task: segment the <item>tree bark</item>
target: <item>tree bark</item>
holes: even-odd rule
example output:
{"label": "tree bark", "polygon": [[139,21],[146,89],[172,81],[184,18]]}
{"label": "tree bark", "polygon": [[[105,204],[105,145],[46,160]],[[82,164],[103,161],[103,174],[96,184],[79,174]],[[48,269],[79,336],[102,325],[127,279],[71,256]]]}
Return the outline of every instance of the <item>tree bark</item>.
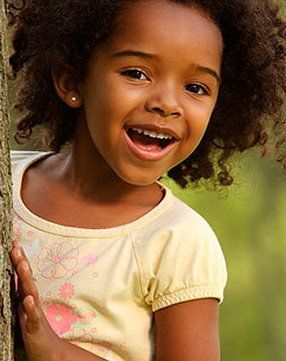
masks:
{"label": "tree bark", "polygon": [[8,52],[6,31],[7,29],[7,19],[5,9],[5,2],[0,0],[0,225],[1,229],[0,240],[0,361],[14,361],[13,349],[12,316],[12,304],[10,294],[10,284],[12,272],[12,265],[11,265],[8,252],[11,250],[12,230],[12,192],[11,171],[10,160],[9,137],[9,130],[8,95],[7,72],[7,60]]}

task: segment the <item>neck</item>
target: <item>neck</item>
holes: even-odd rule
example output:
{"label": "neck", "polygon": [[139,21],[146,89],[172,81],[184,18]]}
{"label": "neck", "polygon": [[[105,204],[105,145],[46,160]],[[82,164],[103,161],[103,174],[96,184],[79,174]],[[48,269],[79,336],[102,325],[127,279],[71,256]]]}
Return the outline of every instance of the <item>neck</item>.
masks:
{"label": "neck", "polygon": [[73,194],[85,200],[93,202],[108,203],[136,201],[146,203],[146,202],[155,204],[159,203],[162,198],[162,192],[157,182],[147,186],[139,186],[126,183],[120,178],[106,162],[99,153],[92,141],[85,123],[79,121],[76,134],[81,134],[75,137],[72,147],[66,149],[63,154],[59,177]]}

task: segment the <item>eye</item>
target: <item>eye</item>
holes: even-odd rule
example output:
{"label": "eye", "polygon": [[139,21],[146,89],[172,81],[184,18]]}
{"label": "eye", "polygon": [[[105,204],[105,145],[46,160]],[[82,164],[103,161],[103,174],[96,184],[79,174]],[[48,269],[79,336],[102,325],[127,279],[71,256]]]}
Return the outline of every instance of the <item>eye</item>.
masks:
{"label": "eye", "polygon": [[130,78],[136,79],[139,80],[149,80],[146,74],[143,72],[137,69],[130,69],[122,72],[121,74]]}
{"label": "eye", "polygon": [[195,83],[191,83],[186,86],[186,89],[187,91],[197,95],[209,95],[209,92],[206,87],[203,86],[199,84]]}

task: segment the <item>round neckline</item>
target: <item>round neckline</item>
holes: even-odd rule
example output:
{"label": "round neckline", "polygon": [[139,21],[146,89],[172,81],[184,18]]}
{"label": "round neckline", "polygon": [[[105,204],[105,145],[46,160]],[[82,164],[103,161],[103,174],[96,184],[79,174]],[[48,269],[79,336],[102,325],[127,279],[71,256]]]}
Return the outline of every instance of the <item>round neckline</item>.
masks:
{"label": "round neckline", "polygon": [[164,210],[172,205],[174,197],[170,189],[167,188],[158,181],[156,182],[164,189],[165,194],[161,202],[148,212],[142,216],[129,223],[110,228],[98,229],[80,228],[76,227],[66,226],[43,219],[30,211],[23,202],[21,196],[22,181],[26,170],[34,163],[49,156],[55,152],[38,152],[40,153],[31,152],[31,155],[17,166],[14,172],[13,177],[14,190],[13,195],[13,204],[14,210],[19,217],[32,226],[40,230],[57,235],[73,237],[89,238],[100,237],[110,237],[125,234],[140,228],[149,223],[159,216]]}

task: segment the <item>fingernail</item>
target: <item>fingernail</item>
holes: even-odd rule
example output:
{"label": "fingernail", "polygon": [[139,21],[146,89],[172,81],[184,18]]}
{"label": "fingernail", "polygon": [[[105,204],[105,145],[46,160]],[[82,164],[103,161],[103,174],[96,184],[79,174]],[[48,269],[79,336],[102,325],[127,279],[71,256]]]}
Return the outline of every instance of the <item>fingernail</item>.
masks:
{"label": "fingernail", "polygon": [[29,296],[28,301],[28,302],[32,307],[34,304],[34,300],[32,296]]}

